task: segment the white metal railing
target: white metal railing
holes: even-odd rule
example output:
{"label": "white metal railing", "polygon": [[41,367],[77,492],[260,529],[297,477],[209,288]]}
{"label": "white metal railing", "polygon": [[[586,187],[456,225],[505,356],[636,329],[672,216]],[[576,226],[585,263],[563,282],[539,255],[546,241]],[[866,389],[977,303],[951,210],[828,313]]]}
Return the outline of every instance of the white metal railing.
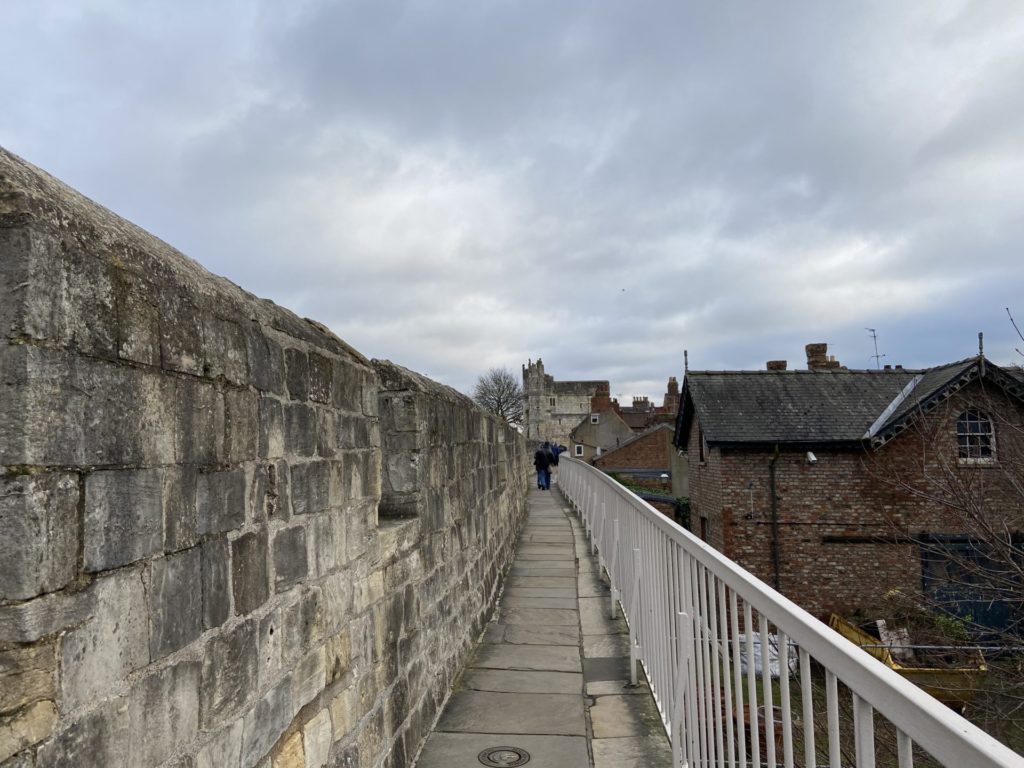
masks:
{"label": "white metal railing", "polygon": [[[860,649],[775,590],[666,517],[618,483],[587,464],[563,456],[557,485],[579,514],[601,563],[611,580],[611,617],[620,605],[629,626],[632,682],[636,683],[636,661],[643,666],[672,746],[675,766],[739,768],[781,765],[840,768],[913,767],[916,753],[920,762],[960,768],[1024,767],[1023,758]],[[853,710],[841,707],[840,686],[846,687]],[[795,681],[797,691],[791,691],[791,658]],[[777,653],[777,673],[773,677],[772,656]]]}

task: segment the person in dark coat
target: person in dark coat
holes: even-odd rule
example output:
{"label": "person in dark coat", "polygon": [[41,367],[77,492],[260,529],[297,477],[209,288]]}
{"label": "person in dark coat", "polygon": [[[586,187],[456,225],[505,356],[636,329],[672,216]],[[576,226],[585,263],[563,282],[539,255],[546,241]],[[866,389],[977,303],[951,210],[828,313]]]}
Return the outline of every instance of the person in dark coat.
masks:
{"label": "person in dark coat", "polygon": [[534,464],[537,471],[537,480],[539,489],[546,490],[550,490],[550,468],[552,461],[552,457],[550,449],[547,443],[539,447],[534,456]]}

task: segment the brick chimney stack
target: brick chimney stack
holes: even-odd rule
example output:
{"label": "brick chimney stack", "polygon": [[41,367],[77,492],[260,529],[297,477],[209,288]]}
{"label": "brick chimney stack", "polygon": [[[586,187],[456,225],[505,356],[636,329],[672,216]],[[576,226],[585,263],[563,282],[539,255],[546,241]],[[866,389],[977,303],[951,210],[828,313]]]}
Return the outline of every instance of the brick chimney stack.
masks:
{"label": "brick chimney stack", "polygon": [[768,371],[787,371],[787,360],[771,360],[767,362],[766,367]]}
{"label": "brick chimney stack", "polygon": [[837,370],[844,368],[834,356],[827,355],[827,343],[812,343],[805,346],[808,370],[814,371]]}

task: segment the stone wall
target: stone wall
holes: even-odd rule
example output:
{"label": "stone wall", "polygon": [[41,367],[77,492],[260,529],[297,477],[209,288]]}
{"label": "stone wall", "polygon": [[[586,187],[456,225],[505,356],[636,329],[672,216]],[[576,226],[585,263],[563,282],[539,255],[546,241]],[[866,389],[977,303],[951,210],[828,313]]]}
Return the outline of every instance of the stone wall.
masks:
{"label": "stone wall", "polygon": [[371,362],[319,325],[253,296],[0,149],[0,766],[206,767],[408,766],[488,612],[525,508],[526,470],[522,439],[453,391],[387,363]]}

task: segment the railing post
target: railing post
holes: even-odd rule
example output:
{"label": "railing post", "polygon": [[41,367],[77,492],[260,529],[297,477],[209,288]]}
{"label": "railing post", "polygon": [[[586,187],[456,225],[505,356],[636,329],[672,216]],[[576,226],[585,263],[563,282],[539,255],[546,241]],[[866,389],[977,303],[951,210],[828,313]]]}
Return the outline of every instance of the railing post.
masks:
{"label": "railing post", "polygon": [[634,616],[629,623],[630,645],[630,684],[635,686],[637,682],[636,664],[641,652],[637,630],[637,625],[639,621],[640,612],[638,608],[640,597],[640,548],[633,548],[633,581],[631,605],[634,609]]}
{"label": "railing post", "polygon": [[601,570],[607,570],[605,558],[606,550],[604,538],[605,527],[605,523],[607,515],[606,508],[606,503],[603,499],[600,503],[600,525],[596,539],[599,541],[598,557],[599,575]]}
{"label": "railing post", "polygon": [[689,764],[684,750],[686,742],[685,711],[685,702],[688,683],[688,655],[687,626],[689,618],[685,612],[678,611],[676,615],[675,643],[677,657],[676,678],[674,682],[675,703],[672,713],[672,724],[671,743],[673,754],[673,766],[677,767],[686,768]]}
{"label": "railing post", "polygon": [[610,558],[608,573],[610,585],[610,616],[613,621],[617,618],[617,610],[618,590],[616,586],[618,579],[617,567],[619,543],[619,519],[617,515],[614,521],[614,538]]}

